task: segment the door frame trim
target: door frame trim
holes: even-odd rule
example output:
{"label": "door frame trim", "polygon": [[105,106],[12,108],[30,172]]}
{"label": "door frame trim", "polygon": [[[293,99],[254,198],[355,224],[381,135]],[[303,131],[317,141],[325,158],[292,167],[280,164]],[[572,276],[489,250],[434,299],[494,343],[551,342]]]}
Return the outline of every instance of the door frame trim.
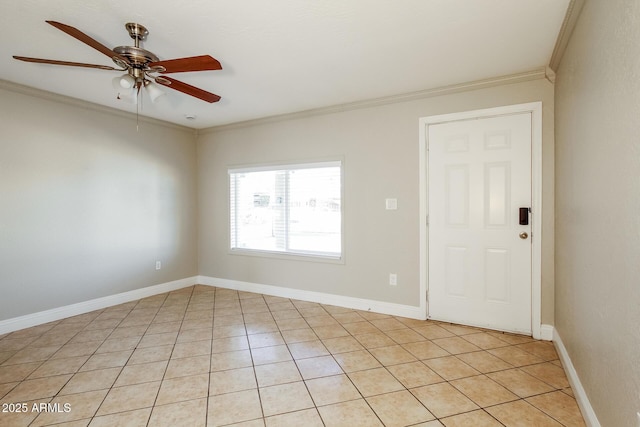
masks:
{"label": "door frame trim", "polygon": [[420,286],[420,311],[424,319],[428,318],[428,304],[427,300],[428,284],[428,217],[429,213],[428,204],[428,127],[435,124],[479,118],[522,113],[531,113],[532,125],[531,169],[532,177],[532,265],[531,326],[533,339],[541,339],[541,280],[542,276],[541,267],[542,253],[541,248],[542,234],[542,101],[527,103],[424,117],[419,119],[419,190],[420,246],[419,250],[420,262],[419,274]]}

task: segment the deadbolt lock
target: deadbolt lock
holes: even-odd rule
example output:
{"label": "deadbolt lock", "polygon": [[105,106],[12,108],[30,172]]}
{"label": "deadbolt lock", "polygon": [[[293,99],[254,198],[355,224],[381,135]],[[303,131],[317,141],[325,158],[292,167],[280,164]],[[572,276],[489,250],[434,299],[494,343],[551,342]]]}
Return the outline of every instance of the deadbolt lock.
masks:
{"label": "deadbolt lock", "polygon": [[523,240],[528,238],[528,233],[526,232],[521,232],[519,235],[520,238],[523,239]]}

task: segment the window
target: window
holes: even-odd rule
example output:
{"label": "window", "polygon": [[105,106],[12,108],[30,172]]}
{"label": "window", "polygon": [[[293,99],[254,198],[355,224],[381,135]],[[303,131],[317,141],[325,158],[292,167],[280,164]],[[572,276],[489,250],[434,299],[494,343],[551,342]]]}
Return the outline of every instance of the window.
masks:
{"label": "window", "polygon": [[324,257],[338,259],[342,254],[342,165],[340,161],[280,166],[229,169],[230,187],[230,234],[231,250],[244,250]]}

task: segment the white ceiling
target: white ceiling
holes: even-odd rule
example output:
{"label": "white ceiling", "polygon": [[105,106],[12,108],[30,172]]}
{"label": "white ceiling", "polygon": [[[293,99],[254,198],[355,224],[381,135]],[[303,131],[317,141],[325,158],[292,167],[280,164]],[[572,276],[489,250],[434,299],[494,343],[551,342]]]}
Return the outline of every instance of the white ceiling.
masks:
{"label": "white ceiling", "polygon": [[[163,59],[209,54],[221,62],[224,70],[174,74],[170,76],[222,96],[221,102],[210,104],[169,89],[165,101],[155,105],[144,99],[139,114],[194,128],[203,128],[276,115],[384,97],[539,69],[549,62],[570,0],[191,0],[187,1],[145,0],[22,0],[3,2],[0,18],[0,79],[135,113],[135,106],[117,100],[111,81],[118,73],[110,71],[27,63],[14,60],[11,55],[17,55],[107,65],[113,65],[109,58],[50,25],[45,20],[58,21],[77,28],[110,48],[133,44],[124,27],[125,22],[137,22],[147,27],[151,34],[142,46]],[[197,119],[189,121],[184,115],[196,115]]]}

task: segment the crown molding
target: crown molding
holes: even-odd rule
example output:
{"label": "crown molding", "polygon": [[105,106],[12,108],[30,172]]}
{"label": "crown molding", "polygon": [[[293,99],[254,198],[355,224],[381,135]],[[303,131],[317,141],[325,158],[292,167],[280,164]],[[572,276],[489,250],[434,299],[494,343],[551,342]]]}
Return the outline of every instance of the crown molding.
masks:
{"label": "crown molding", "polygon": [[197,135],[201,135],[230,130],[249,127],[295,119],[362,109],[446,95],[523,82],[546,78],[548,74],[545,67],[526,72],[486,79],[451,85],[373,99],[319,108],[273,116],[206,128],[200,129]]}
{"label": "crown molding", "polygon": [[578,18],[586,0],[571,0],[568,6],[553,52],[548,66],[554,71],[557,72],[559,66],[578,19]]}
{"label": "crown molding", "polygon": [[[530,71],[463,83],[433,88],[401,94],[342,104],[261,118],[200,129],[187,127],[144,116],[139,116],[139,121],[185,131],[192,133],[196,138],[201,135],[223,131],[243,128],[295,119],[362,109],[441,96],[499,86],[547,78],[549,81],[549,67],[542,67]],[[74,106],[133,120],[131,113],[101,105],[0,79],[0,89]]]}
{"label": "crown molding", "polygon": [[554,70],[547,66],[545,69],[545,77],[550,83],[555,84],[556,78],[556,74]]}
{"label": "crown molding", "polygon": [[[117,109],[70,97],[39,89],[0,79],[0,88],[12,92],[47,100],[94,111],[100,113],[107,114],[131,120],[136,121],[135,115],[129,112],[122,111]],[[185,131],[196,134],[195,129],[148,117],[139,114],[138,121],[140,122],[157,125],[169,128]]]}

